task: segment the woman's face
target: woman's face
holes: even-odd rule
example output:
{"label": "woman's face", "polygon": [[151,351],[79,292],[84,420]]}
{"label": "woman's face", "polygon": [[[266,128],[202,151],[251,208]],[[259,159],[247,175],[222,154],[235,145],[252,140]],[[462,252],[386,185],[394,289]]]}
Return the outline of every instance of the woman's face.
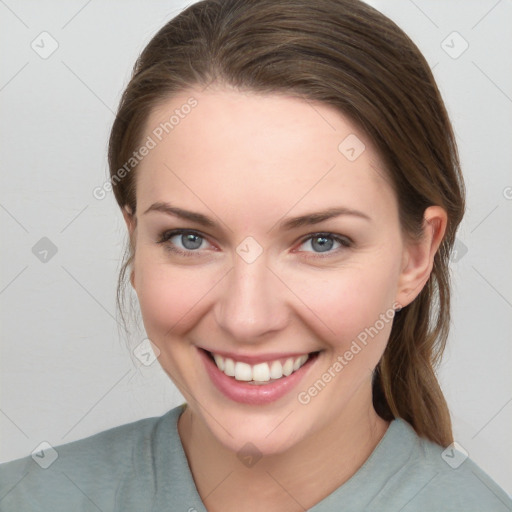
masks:
{"label": "woman's face", "polygon": [[[135,249],[132,283],[139,299],[147,336],[159,348],[159,362],[181,391],[193,412],[223,445],[236,451],[250,441],[264,454],[278,453],[342,420],[355,422],[371,413],[371,375],[385,348],[391,330],[394,306],[408,303],[401,277],[406,251],[399,224],[397,202],[373,145],[354,125],[329,106],[285,96],[247,94],[220,88],[182,93],[152,112],[142,144],[148,148],[137,169]],[[172,208],[191,213],[188,219],[172,213]],[[208,354],[216,354],[222,372]],[[327,216],[323,212],[336,210],[337,215]]]}

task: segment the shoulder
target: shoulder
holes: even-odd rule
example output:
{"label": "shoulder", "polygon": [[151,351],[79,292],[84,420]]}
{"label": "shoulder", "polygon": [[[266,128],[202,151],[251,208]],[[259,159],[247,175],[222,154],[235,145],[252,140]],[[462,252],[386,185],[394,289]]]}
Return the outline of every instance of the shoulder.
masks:
{"label": "shoulder", "polygon": [[83,439],[59,446],[43,448],[41,451],[17,460],[0,464],[0,510],[7,512],[18,510],[50,510],[54,511],[95,508],[102,510],[115,510],[118,506],[120,493],[126,499],[126,491],[135,500],[134,505],[139,504],[141,509],[151,502],[154,492],[154,453],[164,438],[171,442],[181,407],[177,407],[160,417],[148,418],[113,428]]}
{"label": "shoulder", "polygon": [[445,449],[429,440],[419,437],[414,430],[406,421],[399,419],[394,421],[396,449],[400,450],[400,439],[409,439],[407,461],[397,473],[387,481],[377,498],[380,510],[386,510],[385,504],[401,499],[403,505],[402,512],[429,512],[433,510],[474,512],[478,511],[497,512],[512,510],[512,500],[504,490],[500,487],[473,461],[469,457],[462,447],[451,445]]}

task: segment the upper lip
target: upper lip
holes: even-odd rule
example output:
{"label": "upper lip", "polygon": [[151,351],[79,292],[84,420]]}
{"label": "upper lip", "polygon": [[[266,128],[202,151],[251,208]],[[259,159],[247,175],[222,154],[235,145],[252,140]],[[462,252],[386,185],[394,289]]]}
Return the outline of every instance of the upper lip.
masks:
{"label": "upper lip", "polygon": [[235,361],[244,362],[251,365],[259,363],[283,359],[294,358],[294,359],[306,354],[309,354],[313,351],[295,352],[269,353],[263,354],[251,355],[229,352],[213,349],[209,349],[202,347],[197,347],[213,354],[219,355],[225,358],[229,358]]}

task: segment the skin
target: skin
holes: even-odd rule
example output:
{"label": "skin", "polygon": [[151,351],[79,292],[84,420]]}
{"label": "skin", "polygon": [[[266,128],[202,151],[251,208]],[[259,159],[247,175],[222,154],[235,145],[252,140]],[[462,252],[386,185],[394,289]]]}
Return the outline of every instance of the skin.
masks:
{"label": "skin", "polygon": [[[413,243],[403,234],[399,222],[397,201],[376,150],[366,136],[332,107],[288,96],[245,93],[219,86],[182,92],[155,109],[148,120],[145,137],[192,95],[199,103],[141,162],[136,172],[137,213],[123,213],[136,247],[131,281],[139,300],[146,332],[160,352],[159,361],[189,403],[177,426],[199,494],[209,511],[253,511],[302,510],[312,507],[355,474],[381,440],[389,425],[377,415],[372,405],[371,375],[385,348],[392,327],[389,321],[307,405],[299,402],[296,395],[312,386],[350,346],[354,339],[398,303],[404,306],[413,301],[429,278],[435,255],[446,229],[446,211],[436,206],[426,209],[423,240]],[[198,355],[197,346],[242,354],[322,352],[297,387],[274,403],[263,405],[240,404],[227,398],[213,386]],[[332,207],[345,207],[365,213],[371,220],[345,215],[287,232],[278,229],[283,219]],[[175,255],[158,242],[161,232],[181,228],[197,231],[202,242],[191,257]],[[144,212],[158,201],[213,217],[219,227],[209,228],[156,211]],[[350,237],[354,244],[347,248],[329,238],[332,247],[325,252],[307,236],[320,232]],[[365,149],[355,161],[349,161],[337,146],[352,133],[365,144]],[[249,264],[235,250],[250,235],[264,252]],[[250,441],[263,457],[251,467],[243,465],[236,453]],[[172,237],[166,244],[188,251],[180,235]]]}

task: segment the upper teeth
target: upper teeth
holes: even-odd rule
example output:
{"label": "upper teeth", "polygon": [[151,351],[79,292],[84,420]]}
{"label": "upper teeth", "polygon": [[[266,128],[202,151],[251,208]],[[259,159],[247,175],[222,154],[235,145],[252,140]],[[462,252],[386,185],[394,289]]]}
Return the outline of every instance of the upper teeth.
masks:
{"label": "upper teeth", "polygon": [[278,379],[284,376],[288,376],[305,364],[309,357],[309,353],[295,358],[288,358],[282,363],[278,360],[260,363],[253,365],[244,362],[236,361],[230,358],[225,358],[217,354],[213,354],[217,367],[227,375],[233,377],[237,380],[242,381],[266,382],[272,379]]}

